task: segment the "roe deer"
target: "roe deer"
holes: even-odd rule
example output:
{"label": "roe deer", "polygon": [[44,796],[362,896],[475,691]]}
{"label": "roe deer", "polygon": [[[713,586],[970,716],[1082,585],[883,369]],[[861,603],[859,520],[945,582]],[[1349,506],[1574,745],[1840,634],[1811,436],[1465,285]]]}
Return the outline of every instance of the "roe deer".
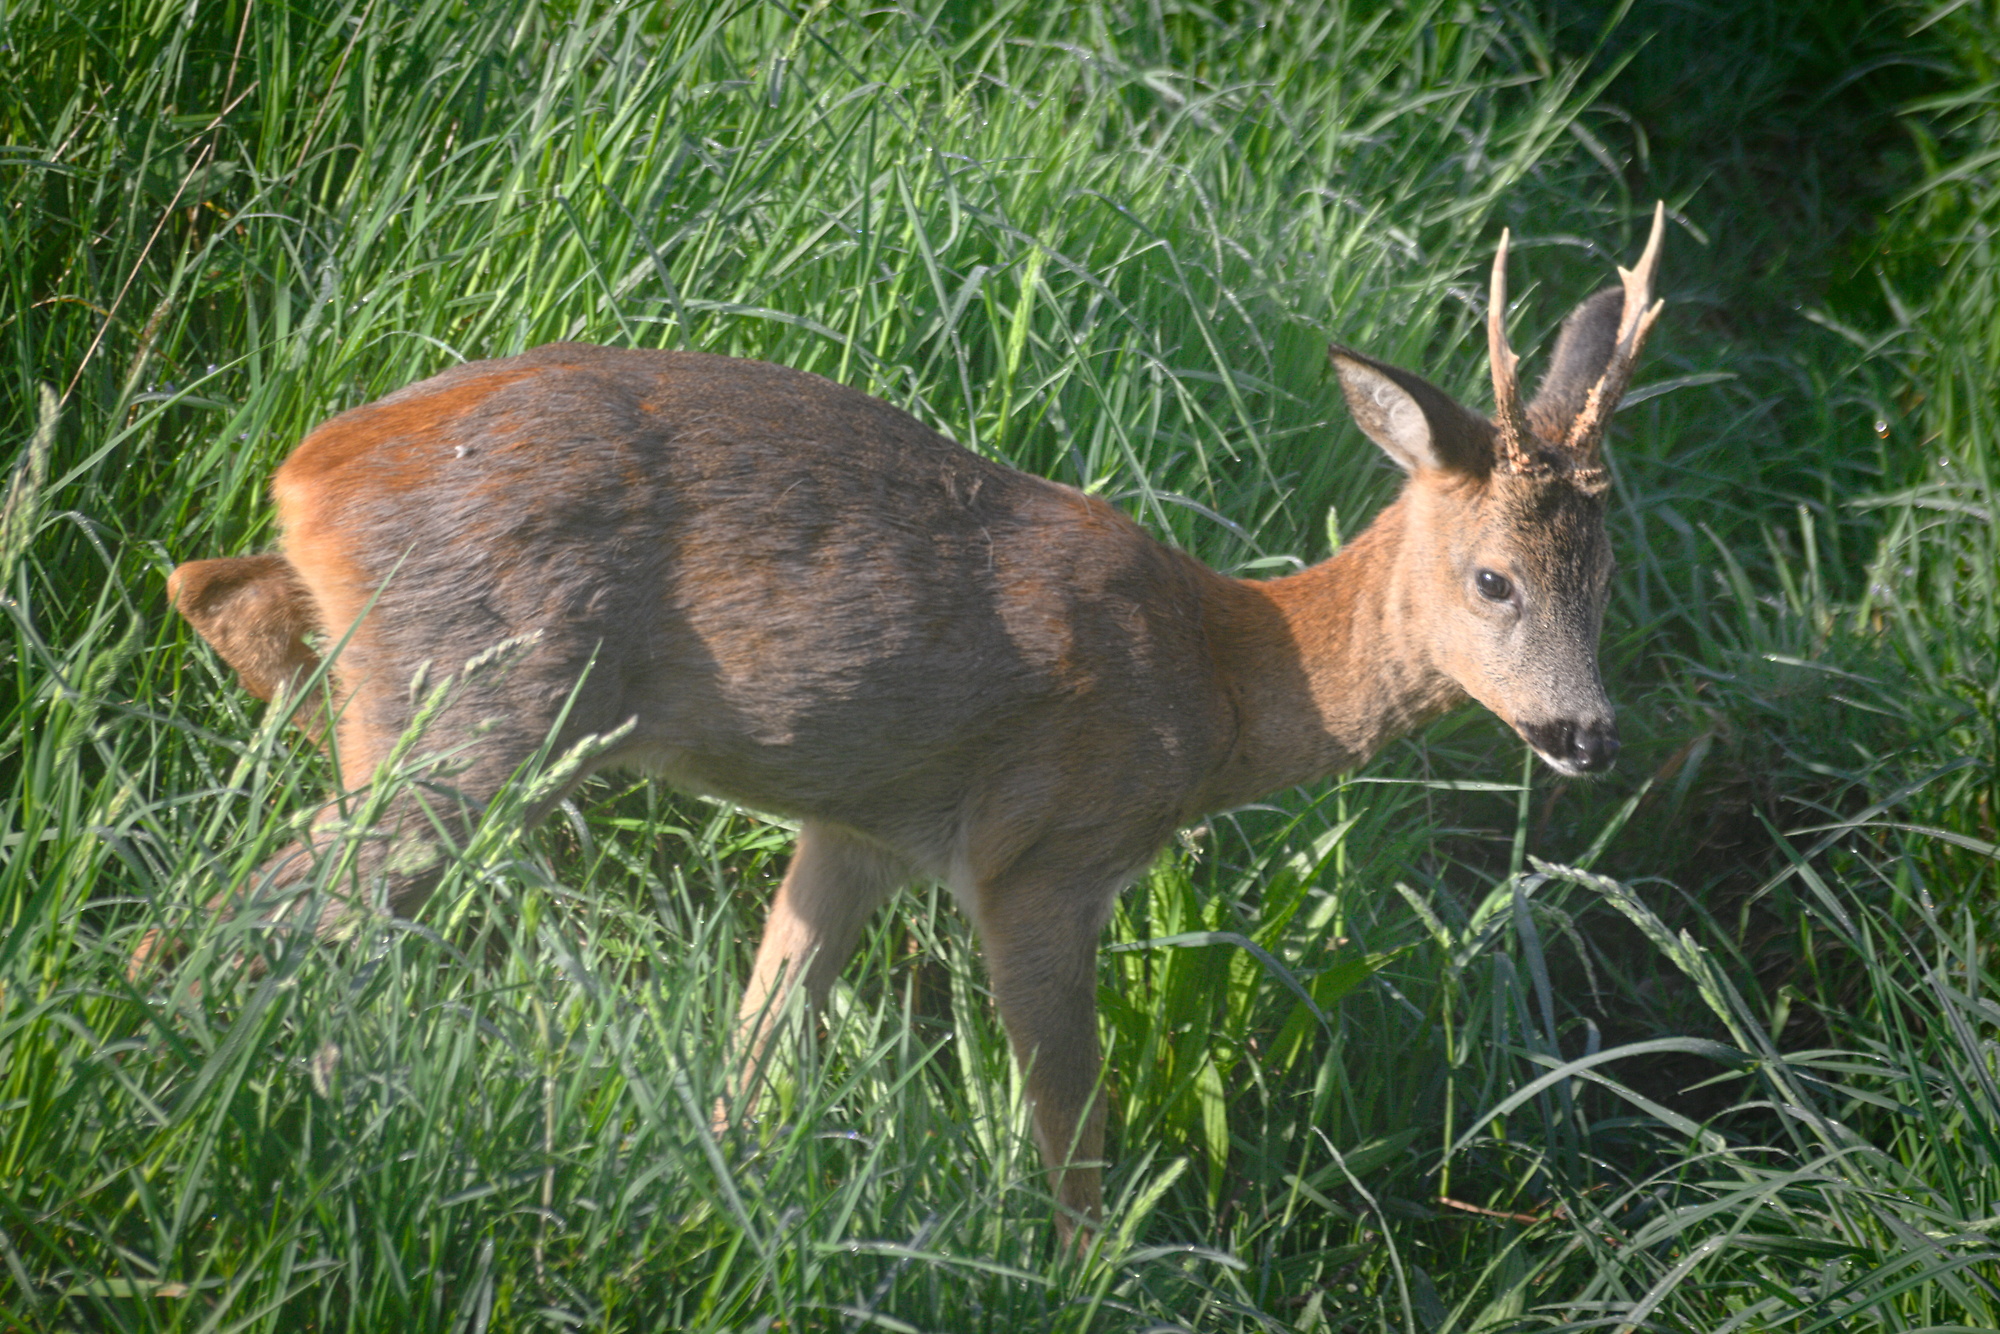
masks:
{"label": "roe deer", "polygon": [[[317,926],[324,935],[370,907],[415,912],[474,814],[548,738],[617,737],[588,767],[622,766],[801,821],[796,852],[775,900],[740,1010],[750,1052],[760,1051],[777,1000],[798,981],[821,1003],[873,911],[906,881],[942,880],[977,926],[1002,1021],[1022,1068],[1066,1241],[1100,1213],[1103,1104],[1094,1004],[1096,944],[1115,898],[1176,830],[1202,816],[1348,767],[1469,695],[1492,709],[1564,775],[1606,770],[1619,744],[1595,657],[1610,570],[1600,443],[1651,325],[1664,210],[1657,210],[1642,260],[1566,318],[1539,393],[1523,407],[1504,330],[1506,234],[1493,263],[1488,333],[1497,420],[1470,412],[1421,377],[1336,346],[1329,355],[1357,424],[1408,475],[1398,498],[1327,563],[1264,583],[1227,578],[1155,540],[1107,502],[974,455],[879,400],[806,373],[724,356],[561,344],[455,368],[327,421],[297,446],[273,480],[283,553],[183,564],[168,582],[170,600],[258,696],[274,698],[320,662],[314,637],[348,638],[332,666],[332,724],[343,785],[364,786],[417,714],[416,676],[515,640],[506,671],[465,672],[430,726],[462,750],[453,790],[404,788]],[[265,886],[300,894],[337,836],[325,830],[265,870]]]}

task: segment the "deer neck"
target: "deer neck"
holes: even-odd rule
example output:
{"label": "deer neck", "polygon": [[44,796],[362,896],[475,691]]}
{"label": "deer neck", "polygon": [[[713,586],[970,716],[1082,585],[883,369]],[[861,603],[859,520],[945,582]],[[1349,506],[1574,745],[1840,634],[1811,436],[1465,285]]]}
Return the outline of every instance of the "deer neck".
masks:
{"label": "deer neck", "polygon": [[1361,763],[1383,745],[1467,698],[1462,690],[1432,662],[1416,590],[1401,558],[1408,537],[1408,506],[1400,498],[1330,560],[1292,576],[1268,581],[1223,580],[1210,586],[1211,647],[1220,683],[1234,709],[1237,724],[1234,743],[1213,774],[1205,809],[1221,809]]}

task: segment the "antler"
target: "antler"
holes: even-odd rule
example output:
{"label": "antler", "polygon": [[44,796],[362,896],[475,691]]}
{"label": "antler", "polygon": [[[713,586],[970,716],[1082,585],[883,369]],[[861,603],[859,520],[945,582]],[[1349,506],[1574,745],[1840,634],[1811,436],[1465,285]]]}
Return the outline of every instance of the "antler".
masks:
{"label": "antler", "polygon": [[1489,296],[1488,341],[1499,449],[1496,464],[1498,472],[1524,473],[1532,470],[1535,462],[1527,444],[1531,432],[1521,405],[1516,369],[1520,359],[1508,344],[1504,328],[1506,301],[1506,265],[1510,233],[1504,228],[1493,262]]}
{"label": "antler", "polygon": [[1618,269],[1625,295],[1614,349],[1597,383],[1591,388],[1565,439],[1565,447],[1576,455],[1578,465],[1588,467],[1597,461],[1608,422],[1629,384],[1640,351],[1665,302],[1653,299],[1653,282],[1657,271],[1664,226],[1664,201],[1657,203],[1649,240],[1634,270]]}

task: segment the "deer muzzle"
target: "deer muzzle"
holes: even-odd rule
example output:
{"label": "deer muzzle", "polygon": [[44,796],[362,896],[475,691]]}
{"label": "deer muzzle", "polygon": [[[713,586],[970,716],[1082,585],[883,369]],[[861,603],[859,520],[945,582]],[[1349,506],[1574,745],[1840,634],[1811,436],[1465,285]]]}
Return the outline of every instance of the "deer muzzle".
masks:
{"label": "deer muzzle", "polygon": [[1517,729],[1550,765],[1566,775],[1600,774],[1609,770],[1615,762],[1621,746],[1615,722],[1607,719],[1585,721],[1565,720],[1553,722],[1517,724]]}

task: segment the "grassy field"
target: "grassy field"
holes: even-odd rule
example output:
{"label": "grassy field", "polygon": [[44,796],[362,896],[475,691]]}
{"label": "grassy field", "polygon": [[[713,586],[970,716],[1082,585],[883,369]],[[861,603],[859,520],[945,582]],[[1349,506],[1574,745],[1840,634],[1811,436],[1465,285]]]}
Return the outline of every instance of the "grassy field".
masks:
{"label": "grassy field", "polygon": [[[0,12],[0,369],[9,472],[0,524],[0,1330],[1398,1330],[1946,1331],[2000,1329],[2000,871],[2000,254],[2000,4],[1686,3],[921,3],[911,8],[299,1],[291,5],[32,2]],[[980,451],[1111,497],[1162,538],[1250,576],[1321,558],[1388,496],[1394,477],[1346,420],[1322,357],[1332,338],[1417,369],[1483,404],[1482,276],[1501,226],[1513,228],[1523,350],[1631,256],[1656,195],[1674,216],[1661,285],[1671,304],[1611,442],[1618,572],[1604,649],[1627,755],[1605,783],[1554,779],[1490,716],[1464,710],[1342,780],[1210,821],[1124,897],[1101,967],[1114,1110],[1107,1232],[1091,1257],[1062,1257],[973,940],[943,894],[909,893],[872,934],[762,1126],[711,1135],[729,1015],[790,836],[781,824],[634,783],[596,782],[545,828],[521,829],[504,797],[420,919],[324,949],[196,912],[290,840],[323,800],[328,774],[165,608],[172,565],[269,542],[269,471],[313,423],[453,363],[567,338],[759,356],[859,385]],[[159,924],[191,933],[187,956],[135,986],[124,961]]]}

